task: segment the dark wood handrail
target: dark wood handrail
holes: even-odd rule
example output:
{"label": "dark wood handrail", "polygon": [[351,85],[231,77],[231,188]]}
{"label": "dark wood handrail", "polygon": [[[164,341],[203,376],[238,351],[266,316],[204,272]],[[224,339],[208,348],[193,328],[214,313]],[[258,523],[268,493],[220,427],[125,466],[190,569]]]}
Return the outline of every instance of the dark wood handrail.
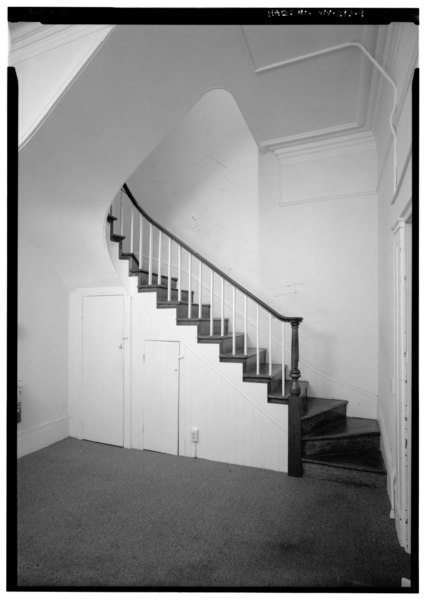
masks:
{"label": "dark wood handrail", "polygon": [[244,294],[250,298],[257,304],[262,307],[273,316],[279,320],[285,322],[302,322],[304,317],[299,317],[283,316],[277,312],[255,296],[250,292],[235,281],[222,271],[184,243],[149,216],[139,205],[126,183],[121,187],[132,203],[141,215],[149,222],[174,241],[180,246],[207,266],[225,280],[238,289]]}

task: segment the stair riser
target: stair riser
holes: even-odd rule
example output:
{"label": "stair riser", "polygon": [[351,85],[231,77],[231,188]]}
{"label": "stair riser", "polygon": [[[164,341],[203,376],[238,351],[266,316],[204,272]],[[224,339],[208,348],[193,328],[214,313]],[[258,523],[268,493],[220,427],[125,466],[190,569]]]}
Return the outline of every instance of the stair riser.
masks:
{"label": "stair riser", "polygon": [[[198,335],[210,335],[210,321],[203,321],[198,324]],[[221,334],[221,319],[213,319],[213,334]],[[228,322],[226,319],[224,322],[224,334],[228,334],[229,331],[228,326]]]}
{"label": "stair riser", "polygon": [[379,449],[379,435],[357,435],[353,436],[334,439],[321,439],[302,442],[302,454],[306,456],[328,453],[344,452],[348,451],[353,452],[363,451],[373,449]]}
{"label": "stair riser", "polygon": [[[220,344],[220,353],[227,353],[232,352],[233,346],[233,342],[232,338],[227,338],[229,339],[223,339]],[[236,349],[240,349],[244,347],[244,337],[243,335],[241,336],[236,336],[235,341],[235,343]]]}
{"label": "stair riser", "polygon": [[[138,276],[138,285],[148,285],[149,280],[149,276],[148,273],[139,273]],[[163,275],[162,275],[161,279],[161,283],[162,285],[167,287],[168,285],[168,277]],[[171,289],[176,289],[177,287],[177,282],[176,280],[171,278]],[[158,279],[157,274],[153,274],[152,277],[152,284],[158,284]]]}
{"label": "stair riser", "polygon": [[317,464],[303,463],[303,475],[309,477],[329,481],[354,485],[360,486],[364,486],[381,489],[386,489],[386,475],[372,472],[368,472],[334,467]]}
{"label": "stair riser", "polygon": [[[257,359],[255,355],[245,359],[243,363],[243,372],[246,373],[247,371],[251,371],[256,368]],[[259,360],[259,364],[261,365],[266,363],[267,357],[267,351],[264,349],[259,351],[260,358]]]}
{"label": "stair riser", "polygon": [[119,254],[119,258],[122,260],[128,260],[129,266],[129,270],[130,274],[133,269],[137,270],[138,268],[138,262],[132,255],[131,257],[128,253],[124,253],[120,248]]}
{"label": "stair riser", "polygon": [[315,415],[311,418],[307,420],[302,420],[302,435],[306,434],[314,430],[319,427],[324,426],[333,422],[338,422],[346,420],[346,405],[344,405]]}
{"label": "stair riser", "polygon": [[[177,318],[188,318],[188,306],[184,304],[177,306]],[[202,306],[202,317],[206,318],[210,318],[210,306]],[[198,318],[199,314],[198,313],[198,306],[192,304],[191,309],[191,318]]]}
{"label": "stair riser", "polygon": [[[158,295],[158,299],[161,301],[167,301],[168,299],[168,289],[162,288],[157,290]],[[178,290],[176,289],[171,289],[171,298],[170,296],[171,301],[178,301]],[[189,292],[186,290],[182,290],[181,293],[181,301],[186,302],[188,301],[189,296]],[[192,291],[192,301],[193,299],[194,294]]]}

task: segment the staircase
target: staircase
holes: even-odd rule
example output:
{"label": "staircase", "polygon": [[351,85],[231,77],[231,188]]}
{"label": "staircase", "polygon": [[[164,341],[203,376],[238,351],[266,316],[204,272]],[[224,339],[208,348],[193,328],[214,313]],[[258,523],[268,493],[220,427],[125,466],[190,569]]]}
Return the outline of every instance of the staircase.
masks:
{"label": "staircase", "polygon": [[[247,331],[239,332],[235,331],[235,310],[232,323],[223,314],[223,286],[221,317],[213,316],[211,303],[202,303],[202,291],[199,285],[198,302],[195,302],[195,293],[192,289],[192,278],[188,279],[188,289],[182,289],[180,279],[171,275],[171,239],[178,241],[143,212],[125,184],[120,197],[120,207],[115,210],[118,216],[113,215],[113,206],[107,218],[110,228],[110,240],[119,245],[119,258],[129,262],[129,276],[138,277],[138,291],[142,293],[156,292],[158,310],[176,308],[176,325],[181,326],[197,325],[197,343],[219,344],[219,362],[242,363],[243,381],[267,384],[267,403],[289,404],[289,475],[301,475],[339,482],[386,489],[386,473],[380,449],[380,431],[376,420],[348,417],[346,413],[348,401],[308,397],[308,381],[299,381],[297,330],[302,318],[282,317],[283,321],[290,322],[292,327],[292,365],[288,379],[283,351],[281,363],[272,363],[271,352],[271,320],[269,320],[269,348],[260,348],[258,340],[259,312],[257,307],[257,347],[247,347]],[[153,226],[169,237],[168,264],[168,275],[153,273],[152,230]],[[124,244],[127,237],[124,233],[123,191],[132,204],[130,220],[130,248],[125,249]],[[150,223],[149,264],[146,269],[143,247],[143,218]],[[139,213],[139,252],[133,252],[136,223],[134,214],[135,208]],[[161,255],[162,242],[159,234],[159,259],[157,264],[162,268]],[[259,300],[258,305],[279,316]],[[192,251],[194,256],[202,262],[202,258]],[[211,275],[211,300],[213,286]],[[180,245],[190,252],[189,247]],[[255,297],[246,292],[251,299]]]}

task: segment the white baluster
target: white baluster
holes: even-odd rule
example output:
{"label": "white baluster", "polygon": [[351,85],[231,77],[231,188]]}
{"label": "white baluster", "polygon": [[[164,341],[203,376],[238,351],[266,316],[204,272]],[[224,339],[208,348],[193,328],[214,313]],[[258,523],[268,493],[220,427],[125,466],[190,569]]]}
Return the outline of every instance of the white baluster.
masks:
{"label": "white baluster", "polygon": [[167,300],[171,302],[171,239],[172,238],[168,237],[168,291]]}
{"label": "white baluster", "polygon": [[178,302],[181,302],[181,246],[178,246]]}
{"label": "white baluster", "polygon": [[259,306],[257,303],[256,310],[256,361],[256,374],[259,375],[260,373],[260,366],[259,345]]}
{"label": "white baluster", "polygon": [[236,306],[236,289],[234,285],[232,288],[232,351],[234,356],[236,353],[236,322],[235,318]]}
{"label": "white baluster", "polygon": [[247,352],[247,297],[248,296],[244,295],[244,353],[246,356]]}
{"label": "white baluster", "polygon": [[222,277],[221,282],[221,336],[224,336],[224,280]]}
{"label": "white baluster", "polygon": [[158,285],[161,285],[161,274],[162,268],[161,264],[162,246],[162,233],[163,232],[159,231],[159,235],[158,254],[158,276],[157,281],[158,279]]}
{"label": "white baluster", "polygon": [[143,217],[140,213],[139,224],[139,269],[143,271]]}
{"label": "white baluster", "polygon": [[214,296],[214,286],[213,288],[214,281],[213,276],[214,274],[212,268],[210,271],[210,336],[214,335],[213,334],[213,314],[214,308],[213,304]]}
{"label": "white baluster", "polygon": [[269,312],[269,361],[269,376],[272,376],[272,316]]}
{"label": "white baluster", "polygon": [[148,284],[152,286],[152,264],[153,244],[153,227],[151,223],[149,225],[149,269]]}
{"label": "white baluster", "polygon": [[188,263],[188,313],[188,317],[190,320],[192,316],[191,307],[191,297],[192,277],[192,256],[189,252]]}
{"label": "white baluster", "polygon": [[202,263],[199,259],[199,274],[198,272],[199,280],[198,293],[199,297],[198,318],[202,318]]}
{"label": "white baluster", "polygon": [[285,394],[285,323],[283,322],[281,323],[282,331],[282,355],[281,366],[282,388],[282,396],[286,395]]}
{"label": "white baluster", "polygon": [[132,204],[130,204],[131,210],[131,222],[130,241],[130,251],[131,255],[133,253],[134,239],[134,208]]}

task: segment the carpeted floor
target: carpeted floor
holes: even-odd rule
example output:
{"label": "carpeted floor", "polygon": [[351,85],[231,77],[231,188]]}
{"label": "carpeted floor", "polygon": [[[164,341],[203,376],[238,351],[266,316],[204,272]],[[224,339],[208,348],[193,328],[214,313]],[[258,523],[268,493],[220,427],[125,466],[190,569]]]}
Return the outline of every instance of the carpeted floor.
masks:
{"label": "carpeted floor", "polygon": [[409,558],[399,546],[385,491],[308,479],[295,479],[276,472],[135,450],[128,450],[69,438],[18,460],[18,584],[23,586],[158,587],[298,587],[325,588],[400,587],[401,576],[410,577]]}

